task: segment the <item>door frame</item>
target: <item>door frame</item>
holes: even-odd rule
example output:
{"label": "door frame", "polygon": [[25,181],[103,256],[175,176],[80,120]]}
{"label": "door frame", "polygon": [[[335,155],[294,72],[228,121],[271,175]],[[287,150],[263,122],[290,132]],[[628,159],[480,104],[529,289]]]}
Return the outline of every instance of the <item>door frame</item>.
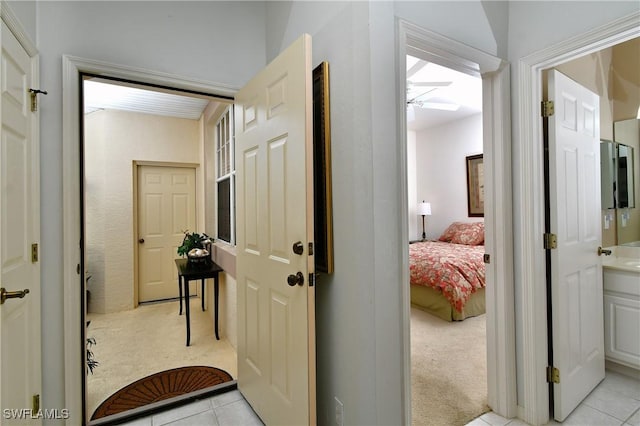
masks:
{"label": "door frame", "polygon": [[191,79],[171,74],[66,55],[62,56],[63,76],[63,170],[63,237],[64,317],[64,347],[65,406],[69,411],[70,417],[67,421],[72,424],[84,424],[86,419],[85,406],[83,365],[84,359],[84,328],[82,324],[83,289],[84,285],[80,275],[82,226],[81,221],[81,194],[80,176],[81,132],[80,85],[83,73],[108,77],[199,93],[205,93],[224,98],[232,98],[239,88],[201,80]]}
{"label": "door frame", "polygon": [[[501,59],[403,20],[398,20],[397,29],[396,86],[400,95],[397,100],[400,180],[404,187],[400,190],[401,203],[401,229],[408,229],[406,91],[406,55],[410,54],[465,73],[481,77],[483,89],[483,146],[486,178],[490,183],[486,185],[485,220],[486,250],[491,256],[491,263],[487,265],[487,280],[493,283],[486,290],[487,375],[488,405],[497,413],[507,418],[516,417],[516,361],[512,223],[510,89],[509,63]],[[410,305],[408,266],[402,271],[402,306],[404,374],[404,410],[406,419],[411,419]],[[401,236],[402,247],[408,247],[408,231]],[[409,265],[407,249],[402,252],[403,265]]]}
{"label": "door frame", "polygon": [[520,59],[517,67],[519,74],[519,97],[517,108],[520,124],[518,136],[521,147],[516,174],[518,185],[515,189],[520,193],[521,220],[519,244],[516,248],[516,260],[521,266],[515,278],[521,283],[520,302],[522,310],[522,372],[523,390],[520,418],[532,425],[545,424],[549,421],[549,391],[544,372],[548,363],[546,271],[545,253],[543,248],[544,220],[544,164],[543,151],[540,146],[543,137],[539,109],[542,99],[543,71],[581,56],[607,48],[640,35],[640,28],[637,24],[640,17],[639,11],[597,28],[558,43]]}
{"label": "door frame", "polygon": [[[134,308],[139,305],[139,245],[138,241],[139,237],[138,229],[139,221],[138,212],[139,204],[138,193],[139,195],[138,176],[139,167],[147,166],[160,167],[187,168],[195,170],[195,202],[196,224],[199,223],[199,213],[201,208],[204,209],[203,201],[199,195],[201,190],[197,183],[202,178],[200,165],[196,163],[187,163],[152,161],[142,161],[134,160],[132,164],[132,171],[133,217],[133,232],[132,239],[134,259],[133,260],[133,274],[134,278],[133,282]],[[195,287],[194,295],[198,293],[198,286]]]}

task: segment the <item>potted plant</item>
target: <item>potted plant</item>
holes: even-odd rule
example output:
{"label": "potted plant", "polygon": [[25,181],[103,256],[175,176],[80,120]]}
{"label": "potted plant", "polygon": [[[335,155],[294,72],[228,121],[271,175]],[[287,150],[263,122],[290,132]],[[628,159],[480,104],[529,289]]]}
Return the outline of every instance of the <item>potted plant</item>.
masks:
{"label": "potted plant", "polygon": [[187,256],[188,261],[192,263],[207,263],[210,258],[210,250],[213,239],[204,233],[188,232],[188,231],[183,231],[184,237],[181,245],[177,249],[177,254],[181,256]]}
{"label": "potted plant", "polygon": [[[89,372],[93,375],[93,370],[99,365],[98,361],[94,359],[94,354],[91,348],[94,345],[96,345],[96,341],[94,337],[87,337],[86,340],[86,357],[87,375]],[[86,325],[88,327],[91,321],[87,321]]]}

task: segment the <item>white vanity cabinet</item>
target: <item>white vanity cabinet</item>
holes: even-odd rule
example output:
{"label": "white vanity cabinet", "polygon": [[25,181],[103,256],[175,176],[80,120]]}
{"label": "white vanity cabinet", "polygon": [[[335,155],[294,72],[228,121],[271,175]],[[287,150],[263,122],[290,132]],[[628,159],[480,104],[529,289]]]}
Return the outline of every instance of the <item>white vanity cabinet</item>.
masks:
{"label": "white vanity cabinet", "polygon": [[605,355],[606,359],[631,368],[640,369],[640,271],[626,270],[614,268],[604,266],[604,297]]}

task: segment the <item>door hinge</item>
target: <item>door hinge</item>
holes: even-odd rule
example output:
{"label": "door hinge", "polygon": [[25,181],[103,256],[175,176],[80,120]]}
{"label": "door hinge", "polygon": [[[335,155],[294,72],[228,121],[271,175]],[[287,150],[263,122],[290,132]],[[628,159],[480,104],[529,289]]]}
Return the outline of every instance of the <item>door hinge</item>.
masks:
{"label": "door hinge", "polygon": [[547,381],[548,383],[552,383],[559,384],[560,382],[560,373],[558,369],[552,366],[548,366],[546,370],[547,377]]}
{"label": "door hinge", "polygon": [[483,256],[483,260],[485,264],[490,264],[491,258],[490,259],[490,254],[486,254],[486,252]]}
{"label": "door hinge", "polygon": [[29,90],[31,98],[31,110],[32,112],[36,112],[38,107],[38,103],[37,96],[39,94],[47,95],[48,93],[49,92],[38,89],[34,89],[30,88]]}
{"label": "door hinge", "polygon": [[40,409],[40,395],[38,394],[34,394],[32,398],[32,408],[33,412],[38,412]]}
{"label": "door hinge", "polygon": [[544,248],[547,249],[556,249],[557,247],[557,238],[556,234],[550,233],[545,233],[544,236]]}
{"label": "door hinge", "polygon": [[31,246],[31,259],[32,263],[37,263],[39,259],[39,252],[38,245],[37,243],[33,243]]}
{"label": "door hinge", "polygon": [[549,117],[554,115],[554,102],[552,101],[542,101],[541,106],[541,113],[542,117]]}

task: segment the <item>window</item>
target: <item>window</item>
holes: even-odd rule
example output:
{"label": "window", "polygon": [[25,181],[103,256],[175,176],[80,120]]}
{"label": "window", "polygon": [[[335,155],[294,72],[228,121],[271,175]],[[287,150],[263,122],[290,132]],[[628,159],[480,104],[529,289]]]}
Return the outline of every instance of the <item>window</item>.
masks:
{"label": "window", "polygon": [[216,175],[217,197],[217,238],[231,244],[235,244],[235,169],[234,146],[234,131],[232,107],[229,106],[216,125],[216,164],[217,168]]}

